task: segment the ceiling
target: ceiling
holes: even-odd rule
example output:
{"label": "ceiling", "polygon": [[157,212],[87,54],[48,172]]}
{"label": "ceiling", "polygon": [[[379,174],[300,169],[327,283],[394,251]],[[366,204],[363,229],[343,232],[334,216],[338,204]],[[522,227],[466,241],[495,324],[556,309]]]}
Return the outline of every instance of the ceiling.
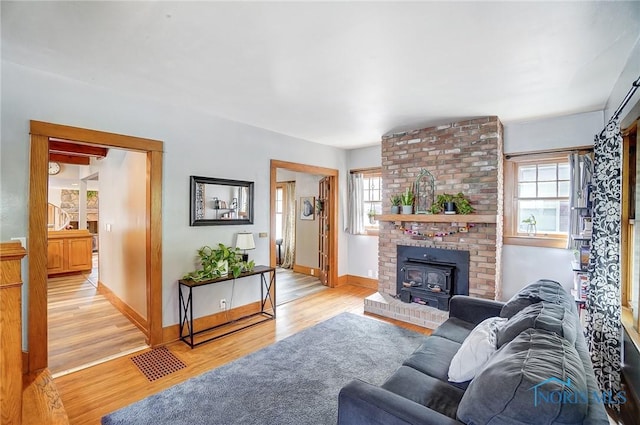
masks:
{"label": "ceiling", "polygon": [[124,93],[132,93],[314,142],[347,148],[378,144],[382,135],[479,116],[498,115],[504,123],[602,110],[640,34],[640,3],[628,2],[277,2],[1,2],[2,59]]}

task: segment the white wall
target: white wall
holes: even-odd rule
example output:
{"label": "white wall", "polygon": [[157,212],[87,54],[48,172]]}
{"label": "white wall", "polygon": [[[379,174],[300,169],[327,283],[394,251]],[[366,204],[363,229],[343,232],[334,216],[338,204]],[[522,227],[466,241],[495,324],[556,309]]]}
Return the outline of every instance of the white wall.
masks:
{"label": "white wall", "polygon": [[[342,201],[346,187],[344,177],[347,169],[345,151],[211,116],[201,112],[165,104],[158,100],[137,97],[101,88],[3,61],[1,70],[2,86],[1,100],[0,177],[0,241],[27,235],[27,208],[29,173],[29,119],[38,120],[160,140],[164,141],[163,178],[163,325],[168,326],[178,322],[177,280],[196,267],[196,250],[203,245],[222,243],[232,245],[236,232],[249,231],[255,233],[269,231],[269,159],[275,159],[338,169],[340,180],[339,191]],[[195,175],[255,181],[255,216],[253,225],[189,227],[189,175]],[[212,287],[198,293],[195,309],[195,316],[211,313],[219,298],[231,299],[231,284]],[[259,299],[259,286],[244,282],[235,288],[234,306]],[[269,238],[256,238],[256,250],[250,254],[257,264],[269,264]],[[345,233],[339,232],[338,275],[347,274],[347,239]],[[338,225],[343,229],[342,214]]]}
{"label": "white wall", "polygon": [[296,188],[295,186],[297,211],[296,218],[296,232],[295,265],[310,267],[316,269],[319,267],[318,253],[319,241],[319,229],[317,215],[314,220],[304,220],[300,219],[302,206],[300,202],[301,197],[311,197],[318,198],[319,181],[323,177],[315,175],[303,173],[296,173]]}
{"label": "white wall", "polygon": [[[350,275],[373,278],[377,278],[378,268],[378,237],[367,235],[354,235],[348,234],[348,274]],[[381,144],[370,147],[349,150],[347,156],[348,163],[347,164],[349,170],[354,169],[377,167],[381,167]],[[347,203],[345,198],[342,205],[346,208]],[[347,174],[343,179],[346,185]]]}
{"label": "white wall", "polygon": [[100,195],[99,212],[100,220],[99,243],[99,281],[144,318],[147,318],[146,290],[146,153],[130,152],[111,148],[107,157],[100,162]]}
{"label": "white wall", "polygon": [[[565,148],[593,145],[594,135],[600,132],[604,124],[603,111],[598,111],[556,118],[509,124],[504,125],[504,138],[505,154],[518,152],[537,151],[546,149]],[[545,278],[555,280],[563,284],[565,288],[570,289],[573,285],[571,265],[573,254],[571,250],[550,248],[530,247],[511,245],[504,245],[502,253],[502,279],[503,285],[502,296],[505,301],[527,284],[538,279]]]}

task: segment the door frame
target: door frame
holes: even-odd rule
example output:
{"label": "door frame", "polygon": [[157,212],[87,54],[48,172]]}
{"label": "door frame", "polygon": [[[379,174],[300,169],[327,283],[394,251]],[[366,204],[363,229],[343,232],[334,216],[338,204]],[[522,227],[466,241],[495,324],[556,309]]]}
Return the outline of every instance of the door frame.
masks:
{"label": "door frame", "polygon": [[337,188],[339,171],[335,169],[272,159],[270,161],[270,267],[276,267],[276,256],[275,231],[276,225],[275,214],[277,174],[277,169],[283,169],[296,172],[311,174],[322,175],[329,178],[330,189],[329,190],[329,197],[331,208],[329,216],[329,264],[328,287],[334,287],[338,286],[338,271],[337,269],[338,259],[338,192]]}
{"label": "door frame", "polygon": [[146,331],[147,343],[153,347],[162,343],[162,176],[163,142],[155,140],[31,120],[30,125],[30,168],[29,191],[28,258],[29,279],[28,292],[28,365],[27,372],[34,372],[46,368],[48,364],[47,266],[47,222],[49,138],[55,138],[111,148],[123,149],[145,153],[147,158],[146,205],[146,262],[147,327]]}

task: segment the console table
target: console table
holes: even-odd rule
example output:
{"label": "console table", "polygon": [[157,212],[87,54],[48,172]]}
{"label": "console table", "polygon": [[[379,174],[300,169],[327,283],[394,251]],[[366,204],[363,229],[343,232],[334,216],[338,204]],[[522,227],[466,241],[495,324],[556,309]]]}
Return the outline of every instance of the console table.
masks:
{"label": "console table", "polygon": [[[276,272],[275,268],[261,265],[255,266],[252,271],[242,273],[235,279],[232,274],[219,278],[203,281],[179,280],[179,309],[180,339],[193,348],[198,345],[208,342],[264,322],[275,319],[276,315]],[[202,330],[194,331],[193,306],[193,289],[199,287],[215,284],[236,279],[242,279],[247,277],[259,275],[260,279],[261,298],[260,303],[261,307],[260,311],[237,318]],[[194,336],[209,331],[237,322],[241,320],[250,318],[256,316],[262,316],[262,319],[258,321],[253,321],[245,325],[198,342],[194,342]]]}

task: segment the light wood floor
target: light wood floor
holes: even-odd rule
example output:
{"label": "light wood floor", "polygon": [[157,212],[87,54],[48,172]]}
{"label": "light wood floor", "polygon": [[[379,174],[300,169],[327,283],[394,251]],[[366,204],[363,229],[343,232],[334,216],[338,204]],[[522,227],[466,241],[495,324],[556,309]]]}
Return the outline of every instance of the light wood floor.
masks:
{"label": "light wood floor", "polygon": [[140,349],[146,346],[144,334],[114,307],[105,297],[96,292],[97,277],[94,273],[85,275],[74,275],[49,278],[48,283],[48,329],[49,333],[48,348],[49,369],[54,376],[107,358]]}
{"label": "light wood floor", "polygon": [[277,304],[278,306],[299,298],[319,292],[329,288],[321,284],[319,277],[306,275],[301,273],[293,272],[291,269],[277,268]]}
{"label": "light wood floor", "polygon": [[[372,294],[375,290],[349,285],[336,288],[331,288],[290,302],[278,307],[277,320],[267,322],[198,347],[192,350],[183,342],[176,342],[168,345],[169,349],[188,366],[154,382],[149,382],[128,357],[123,357],[54,379],[59,391],[71,424],[99,424],[102,416],[199,374],[251,353],[345,311],[363,315],[363,299]],[[388,319],[383,319],[428,335],[431,331],[420,327]]]}

